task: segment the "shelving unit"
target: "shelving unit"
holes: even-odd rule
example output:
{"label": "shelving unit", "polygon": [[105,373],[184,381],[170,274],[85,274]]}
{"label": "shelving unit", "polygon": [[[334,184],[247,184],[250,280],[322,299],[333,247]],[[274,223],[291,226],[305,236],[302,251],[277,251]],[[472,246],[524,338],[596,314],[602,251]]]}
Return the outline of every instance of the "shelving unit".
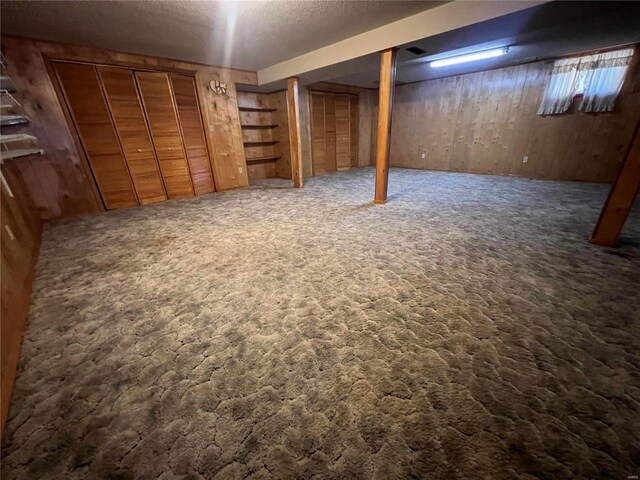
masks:
{"label": "shelving unit", "polygon": [[[6,73],[7,63],[3,56],[0,52],[0,126],[5,127],[2,133],[5,133],[7,128],[15,127],[28,124],[30,120],[26,114],[21,104],[10,94],[16,90],[11,79]],[[10,159],[15,159],[35,155],[40,155],[44,153],[42,149],[38,148],[36,137],[25,133],[13,133],[15,134],[0,135],[0,163]]]}
{"label": "shelving unit", "polygon": [[279,163],[283,157],[283,151],[289,147],[280,144],[283,137],[283,128],[277,128],[282,126],[282,114],[279,110],[278,105],[271,102],[273,97],[269,94],[238,92],[239,110],[245,150],[247,169],[250,181],[259,179],[277,177],[279,172]]}

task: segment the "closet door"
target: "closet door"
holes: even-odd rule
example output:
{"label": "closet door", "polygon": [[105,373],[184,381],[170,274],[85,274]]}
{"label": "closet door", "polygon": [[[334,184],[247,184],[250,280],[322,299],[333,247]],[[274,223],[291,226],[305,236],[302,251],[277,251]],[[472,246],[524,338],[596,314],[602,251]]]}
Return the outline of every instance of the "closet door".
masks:
{"label": "closet door", "polygon": [[168,77],[166,73],[144,72],[135,72],[135,73],[143,103],[143,107],[149,124],[152,140],[157,156],[168,197],[172,199],[190,196],[194,194],[192,183],[181,136]]}
{"label": "closet door", "polygon": [[358,95],[349,95],[350,99],[350,155],[351,159],[350,163],[351,167],[358,167],[358,144],[359,140],[358,107]]}
{"label": "closet door", "polygon": [[337,170],[336,155],[336,126],[335,103],[336,96],[331,94],[325,94],[325,134],[326,152],[325,167],[327,172],[334,172]]}
{"label": "closet door", "polygon": [[195,193],[198,195],[215,191],[213,178],[199,106],[193,77],[171,73],[170,77],[177,108],[181,132],[185,147]]}
{"label": "closet door", "polygon": [[146,122],[139,99],[134,77],[131,70],[115,67],[98,67],[98,69],[120,142],[140,203],[145,204],[166,200],[167,198],[150,138]]}
{"label": "closet door", "polygon": [[344,170],[349,169],[351,164],[350,149],[351,144],[350,135],[350,95],[334,95],[335,121],[335,138],[336,164],[337,170]]}
{"label": "closet door", "polygon": [[58,77],[67,103],[106,208],[111,209],[135,206],[138,202],[133,186],[102,91],[96,69],[93,65],[58,62],[53,62]]}
{"label": "closet door", "polygon": [[324,95],[315,93],[311,93],[311,120],[312,142],[312,153],[313,175],[323,174],[327,172],[326,165],[326,143],[325,126],[324,103]]}

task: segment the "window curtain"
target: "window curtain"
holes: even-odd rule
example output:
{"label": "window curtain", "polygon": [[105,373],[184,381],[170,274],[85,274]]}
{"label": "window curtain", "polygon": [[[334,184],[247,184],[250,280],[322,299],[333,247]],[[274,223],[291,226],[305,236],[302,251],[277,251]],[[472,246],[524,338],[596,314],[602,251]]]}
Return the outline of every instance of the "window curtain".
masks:
{"label": "window curtain", "polygon": [[542,102],[538,111],[538,115],[547,115],[564,113],[569,110],[573,100],[575,86],[578,75],[578,68],[580,64],[581,58],[577,58],[563,59],[555,61],[553,67],[550,80],[545,90]]}
{"label": "window curtain", "polygon": [[585,112],[608,112],[614,109],[616,99],[621,90],[625,75],[634,53],[634,48],[622,50],[584,57],[583,57],[578,70],[587,70],[584,93],[579,109]]}

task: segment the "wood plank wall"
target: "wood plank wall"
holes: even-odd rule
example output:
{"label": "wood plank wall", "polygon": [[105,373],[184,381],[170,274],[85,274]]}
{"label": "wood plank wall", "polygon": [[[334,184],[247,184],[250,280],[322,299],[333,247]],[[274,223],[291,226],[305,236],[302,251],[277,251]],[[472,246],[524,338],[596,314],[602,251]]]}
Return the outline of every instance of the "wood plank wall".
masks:
{"label": "wood plank wall", "polygon": [[[624,156],[640,114],[640,74],[638,50],[613,113],[590,114],[577,111],[576,104],[569,114],[543,117],[536,114],[552,66],[552,62],[540,62],[397,86],[393,115],[391,154],[391,166],[489,174],[504,174],[543,179],[612,182]],[[523,156],[528,156],[528,163],[523,163]]]}
{"label": "wood plank wall", "polygon": [[[18,167],[41,218],[47,219],[99,212],[102,207],[90,174],[68,125],[56,91],[56,86],[51,79],[48,59],[80,61],[194,75],[209,149],[214,161],[214,178],[217,190],[225,190],[247,186],[248,182],[236,97],[235,83],[256,84],[256,72],[241,71],[152,57],[113,52],[7,36],[1,38],[2,51],[8,61],[8,73],[18,90],[14,95],[22,104],[32,121],[27,125],[13,128],[15,133],[27,133],[36,136],[45,152],[42,156],[21,160]],[[216,95],[208,87],[209,82],[216,79],[227,83],[227,95]]]}
{"label": "wood plank wall", "polygon": [[9,189],[3,184],[1,195],[1,290],[0,307],[2,320],[0,329],[1,345],[0,355],[1,399],[1,416],[0,435],[4,429],[27,317],[31,290],[41,237],[41,221],[34,207],[17,165],[18,161],[7,160],[2,167],[2,173]]}

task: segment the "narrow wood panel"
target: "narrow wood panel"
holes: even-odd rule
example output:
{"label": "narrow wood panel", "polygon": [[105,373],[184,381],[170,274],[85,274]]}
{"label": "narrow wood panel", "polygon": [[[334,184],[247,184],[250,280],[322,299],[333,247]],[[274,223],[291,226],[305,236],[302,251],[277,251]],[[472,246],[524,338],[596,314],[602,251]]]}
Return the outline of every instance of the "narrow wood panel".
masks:
{"label": "narrow wood panel", "polygon": [[146,121],[140,102],[133,72],[124,68],[101,66],[98,70],[120,142],[140,204],[148,204],[168,199],[165,190],[151,141]]}
{"label": "narrow wood panel", "polygon": [[311,126],[312,148],[313,170],[313,175],[323,174],[328,172],[326,161],[326,138],[324,96],[323,94],[312,93],[310,96],[311,100]]}
{"label": "narrow wood panel", "polygon": [[280,178],[291,179],[292,175],[291,154],[289,146],[289,132],[287,102],[287,95],[286,91],[281,91],[270,94],[266,96],[266,103],[271,106],[273,110],[270,114],[269,121],[279,126],[273,130],[273,138],[279,142],[273,146],[274,155],[279,157],[276,163],[276,176]]}
{"label": "narrow wood panel", "polygon": [[335,95],[325,94],[325,107],[324,111],[325,117],[324,121],[325,129],[326,154],[325,161],[326,172],[334,172],[337,170],[336,147],[336,135],[335,112]]}
{"label": "narrow wood panel", "polygon": [[358,167],[358,156],[359,134],[359,100],[358,95],[349,94],[350,104],[349,108],[350,110],[350,167]]}
{"label": "narrow wood panel", "polygon": [[295,188],[303,188],[303,182],[302,153],[301,140],[300,107],[299,83],[297,78],[289,78],[287,81],[287,96],[288,124],[290,155],[293,183]]}
{"label": "narrow wood panel", "polygon": [[151,133],[153,143],[159,163],[168,197],[172,199],[193,196],[194,192],[184,146],[182,140],[168,76],[166,73],[142,72],[135,73]]}
{"label": "narrow wood panel", "polygon": [[623,164],[612,186],[590,241],[592,243],[611,247],[615,246],[640,189],[640,121],[635,130],[634,137]]}
{"label": "narrow wood panel", "polygon": [[101,88],[95,66],[90,65],[59,62],[55,62],[55,68],[89,162],[106,208],[110,209],[134,206],[139,203],[131,180]]}
{"label": "narrow wood panel", "polygon": [[205,134],[193,78],[185,75],[171,74],[170,78],[176,103],[181,131],[186,151],[194,189],[197,195],[215,191],[214,181],[207,147]]}
{"label": "narrow wood panel", "polygon": [[577,101],[569,114],[553,116],[538,116],[537,112],[552,66],[552,62],[538,62],[398,86],[391,138],[391,166],[477,173],[516,175],[533,178],[606,182],[613,181],[630,143],[634,127],[640,116],[640,50],[638,50],[630,66],[614,112],[602,114],[583,113],[577,110]]}
{"label": "narrow wood panel", "polygon": [[351,162],[351,138],[350,140],[351,131],[350,120],[351,122],[350,107],[350,95],[342,95],[336,94],[334,97],[335,119],[335,134],[336,166],[337,170],[345,170],[350,168]]}
{"label": "narrow wood panel", "polygon": [[395,85],[396,69],[396,56],[397,50],[393,48],[381,52],[380,67],[380,81],[377,138],[376,161],[376,173],[375,192],[374,203],[383,203],[387,201],[390,140],[392,120],[393,101]]}
{"label": "narrow wood panel", "polygon": [[1,289],[0,308],[2,321],[0,327],[0,337],[1,343],[0,356],[1,398],[0,441],[6,423],[22,340],[26,323],[31,290],[39,248],[41,235],[41,224],[40,219],[32,203],[28,190],[21,177],[21,171],[11,159],[2,165],[2,174],[6,182],[1,188],[1,215],[0,219],[1,237]]}

